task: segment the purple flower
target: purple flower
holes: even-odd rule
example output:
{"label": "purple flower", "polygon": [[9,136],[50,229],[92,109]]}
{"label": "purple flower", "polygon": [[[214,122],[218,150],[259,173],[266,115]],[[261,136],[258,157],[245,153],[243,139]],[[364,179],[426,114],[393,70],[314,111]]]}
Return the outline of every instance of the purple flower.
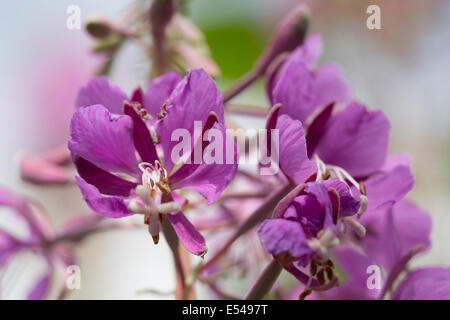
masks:
{"label": "purple flower", "polygon": [[[400,273],[406,270],[407,264],[412,257],[427,250],[430,244],[431,219],[427,213],[408,200],[402,200],[392,208],[367,213],[361,219],[367,229],[367,235],[353,245],[333,249],[333,255],[340,271],[344,274],[344,282],[338,287],[323,294],[326,299],[377,299],[387,293]],[[366,284],[371,273],[367,271],[370,266],[376,266],[381,271],[380,288],[371,288]],[[403,292],[411,292],[420,278],[413,271],[405,280],[404,288],[408,288]],[[403,291],[401,284],[393,295],[393,299],[409,299],[408,293],[403,294],[397,290]],[[440,298],[432,292],[428,297],[428,292],[423,291],[421,297]],[[424,278],[433,274],[424,272]],[[435,276],[439,279],[440,270]],[[440,299],[446,299],[445,293]],[[426,286],[428,281],[424,280],[424,286]],[[448,269],[441,269],[446,271],[448,276]],[[429,283],[434,281],[431,278]],[[438,294],[439,290],[434,292]]]}
{"label": "purple flower", "polygon": [[[272,109],[267,122],[267,129],[279,129],[279,143],[278,150],[273,150],[272,155],[279,159],[279,167],[288,180],[298,185],[307,182],[302,194],[290,196],[284,199],[285,204],[278,217],[264,222],[259,232],[260,239],[267,251],[280,260],[280,254],[288,255],[288,259],[282,258],[284,267],[305,284],[313,285],[311,278],[300,269],[312,261],[316,264],[327,259],[328,254],[327,249],[337,244],[348,225],[361,237],[367,233],[364,225],[357,219],[364,211],[368,215],[383,209],[388,209],[403,198],[412,189],[413,179],[409,167],[402,158],[394,157],[386,159],[389,124],[381,112],[369,112],[362,106],[354,104],[333,115],[333,104],[324,109],[306,129],[306,137],[303,131],[302,123],[285,114],[278,114],[284,107],[278,105]],[[315,148],[309,148],[309,141]],[[314,186],[314,194],[309,194]],[[319,276],[321,285],[323,276]],[[322,270],[327,270],[324,265]]]}
{"label": "purple flower", "polygon": [[418,269],[412,272],[401,282],[393,295],[392,299],[397,300],[450,300],[450,268],[438,267],[427,267]]}
{"label": "purple flower", "polygon": [[385,116],[379,111],[369,111],[361,105],[352,104],[343,110],[333,115],[333,105],[330,105],[319,114],[309,126],[303,127],[301,122],[285,114],[279,114],[284,107],[279,105],[274,107],[269,115],[266,127],[270,133],[272,129],[279,129],[279,142],[278,149],[271,153],[271,157],[279,160],[279,166],[281,170],[288,179],[296,184],[300,184],[306,181],[333,179],[345,182],[351,189],[352,195],[358,199],[362,196],[369,199],[366,211],[378,210],[392,206],[401,199],[412,189],[414,180],[409,168],[409,164],[405,162],[404,157],[387,157],[387,152],[390,126]]}
{"label": "purple flower", "polygon": [[[64,267],[73,263],[73,257],[71,251],[65,245],[51,245],[50,240],[54,235],[54,231],[50,224],[47,216],[41,207],[25,200],[19,196],[0,188],[0,207],[8,209],[2,212],[2,223],[0,231],[0,270],[1,274],[2,298],[18,297],[17,294],[23,294],[19,297],[34,300],[45,299],[50,293],[52,279],[56,280],[57,275],[65,273]],[[17,278],[17,271],[26,267],[34,272],[27,272],[28,277],[36,277],[34,282],[24,288],[19,288],[22,284]]]}
{"label": "purple flower", "polygon": [[[349,103],[348,88],[337,72],[327,72],[327,68],[313,70],[322,46],[320,37],[316,35],[311,37],[288,58],[275,78],[270,79],[275,83],[273,90],[273,102],[277,103],[271,110],[267,120],[268,140],[273,142],[272,129],[278,129],[279,143],[276,149],[268,143],[267,148],[272,159],[278,160],[279,167],[287,180],[298,186],[299,194],[293,192],[283,200],[275,211],[275,218],[264,222],[259,232],[261,241],[266,250],[283,263],[284,267],[302,282],[311,284],[316,272],[307,276],[301,268],[313,263],[332,276],[332,268],[322,264],[328,257],[328,248],[336,245],[345,234],[348,226],[352,228],[358,237],[364,237],[366,229],[359,219],[363,213],[368,214],[391,208],[411,190],[414,181],[408,165],[402,157],[387,157],[390,123],[381,111],[369,111],[366,107],[356,103]],[[321,274],[320,279],[319,283],[323,283]]]}
{"label": "purple flower", "polygon": [[[201,68],[189,72],[181,81],[175,73],[168,73],[154,80],[143,93],[137,89],[130,99],[131,103],[123,103],[128,98],[119,88],[110,86],[105,78],[94,79],[86,87],[81,90],[77,99],[77,109],[72,119],[69,146],[73,160],[80,176],[77,181],[85,200],[93,211],[106,217],[119,218],[138,213],[142,213],[156,244],[158,242],[161,223],[167,216],[184,246],[193,254],[202,255],[206,252],[205,240],[184,215],[177,201],[180,197],[173,190],[190,189],[197,191],[211,203],[215,202],[233,177],[237,168],[237,150],[234,143],[225,131],[224,121],[223,98],[212,79]],[[201,142],[201,138],[207,136],[211,128],[221,133],[225,155],[228,144],[234,147],[233,164],[209,164],[205,161],[196,162],[195,148],[199,147],[204,151],[212,144],[211,140]],[[177,130],[183,130],[190,135],[191,149],[174,161],[173,153],[179,141],[173,141],[172,134]],[[202,126],[196,136],[194,121],[200,121]]]}
{"label": "purple flower", "polygon": [[[349,187],[339,180],[325,180],[327,181],[309,182],[303,187],[297,188],[286,197],[275,210],[273,218],[264,221],[258,232],[261,241],[264,248],[278,260],[282,263],[286,270],[290,272],[302,283],[315,286],[324,284],[322,279],[313,280],[315,273],[310,279],[301,269],[310,263],[316,263],[316,256],[327,260],[328,254],[328,247],[336,246],[339,242],[336,237],[337,231],[337,223],[341,218],[357,214],[360,208],[360,202],[352,197]],[[278,207],[288,206],[285,210]]]}
{"label": "purple flower", "polygon": [[347,83],[341,75],[341,71],[337,65],[329,63],[324,65],[319,68],[315,68],[318,59],[322,52],[323,45],[321,36],[317,33],[308,37],[303,44],[293,51],[280,68],[278,72],[272,74],[267,83],[267,89],[272,105],[280,103],[284,106],[280,114],[286,114],[297,120],[304,122],[319,108],[327,105],[333,102],[345,104],[349,103],[351,99],[350,90]]}
{"label": "purple flower", "polygon": [[41,185],[42,184],[59,184],[75,183],[71,168],[67,165],[71,163],[69,151],[65,145],[62,147],[56,148],[38,155],[32,155],[25,153],[21,155],[19,164],[20,168],[21,178],[28,182]]}

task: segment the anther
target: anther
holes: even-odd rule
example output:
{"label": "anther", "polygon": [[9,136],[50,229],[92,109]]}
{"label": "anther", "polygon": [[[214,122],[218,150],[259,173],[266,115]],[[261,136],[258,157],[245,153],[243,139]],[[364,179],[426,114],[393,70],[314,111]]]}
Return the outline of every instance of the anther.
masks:
{"label": "anther", "polygon": [[361,183],[360,181],[359,186],[361,187],[359,187],[361,194],[365,196],[367,195],[365,186],[362,181]]}
{"label": "anther", "polygon": [[326,271],[327,276],[330,281],[333,277],[334,275],[334,274],[332,269],[328,267],[328,268],[325,269]]}
{"label": "anther", "polygon": [[159,242],[159,234],[153,236],[152,234],[152,238],[155,245],[157,245]]}
{"label": "anther", "polygon": [[368,207],[368,199],[366,195],[362,194],[360,196],[360,204],[361,202],[360,208],[357,213],[356,216],[357,214],[358,220],[362,215],[367,209]]}
{"label": "anther", "polygon": [[157,116],[158,120],[162,119],[167,115],[167,111],[166,109],[168,102],[168,100],[166,100],[164,104],[161,107],[161,109]]}
{"label": "anther", "polygon": [[310,274],[311,276],[315,276],[317,272],[317,263],[315,259],[312,259],[310,265]]}
{"label": "anther", "polygon": [[310,289],[306,289],[308,290],[305,290],[300,294],[298,299],[301,300],[306,300],[304,299],[312,293],[312,290]]}
{"label": "anther", "polygon": [[200,257],[201,258],[203,259],[206,254],[207,254],[208,250],[208,248],[206,246],[202,249],[204,250],[199,251],[198,254]]}
{"label": "anther", "polygon": [[316,278],[320,285],[326,284],[325,283],[325,273],[324,269],[321,269],[317,274]]}
{"label": "anther", "polygon": [[328,259],[325,263],[325,265],[331,268],[334,268],[334,264],[332,260],[330,259]]}

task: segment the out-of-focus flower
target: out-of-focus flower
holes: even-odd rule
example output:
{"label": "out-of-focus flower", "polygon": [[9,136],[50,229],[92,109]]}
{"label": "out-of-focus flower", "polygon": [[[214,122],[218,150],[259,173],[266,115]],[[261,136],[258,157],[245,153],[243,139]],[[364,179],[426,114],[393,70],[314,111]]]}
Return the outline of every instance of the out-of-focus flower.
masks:
{"label": "out-of-focus flower", "polygon": [[[50,224],[47,216],[41,207],[20,197],[6,190],[0,189],[0,206],[4,209],[1,213],[3,222],[0,229],[0,271],[1,293],[3,300],[11,297],[12,292],[19,291],[14,288],[19,276],[24,278],[28,274],[32,280],[33,275],[28,273],[20,275],[16,273],[30,263],[35,265],[35,269],[40,273],[34,283],[26,289],[24,295],[19,298],[34,299],[43,299],[49,296],[52,282],[64,276],[66,266],[74,264],[74,259],[71,250],[63,244],[50,241],[56,235]],[[41,268],[36,266],[39,262],[45,266]],[[64,288],[58,290],[63,293]]]}
{"label": "out-of-focus flower", "polygon": [[0,195],[0,297],[6,299],[12,298],[29,299],[64,298],[68,291],[66,282],[70,273],[67,272],[69,266],[75,265],[76,261],[72,247],[79,244],[91,234],[116,229],[130,229],[136,226],[132,224],[124,224],[112,223],[99,216],[88,214],[82,214],[66,222],[60,230],[56,231],[51,225],[46,212],[38,203],[23,198],[11,192],[1,188]]}
{"label": "out-of-focus flower", "polygon": [[418,269],[410,273],[398,287],[393,295],[394,300],[450,300],[450,268],[436,267],[427,267]]}
{"label": "out-of-focus flower", "polygon": [[170,68],[184,72],[184,70],[200,68],[204,69],[210,76],[214,78],[220,75],[220,70],[218,66],[211,57],[211,54],[204,35],[201,30],[180,14],[175,14],[170,25],[169,26],[167,32],[168,43],[167,47],[169,58],[169,68]]}
{"label": "out-of-focus flower", "polygon": [[27,153],[23,153],[20,158],[19,166],[22,179],[28,182],[38,184],[60,184],[73,183],[75,182],[74,178],[73,169],[68,166],[71,163],[69,150],[64,146],[38,155],[32,155]]}
{"label": "out-of-focus flower", "polygon": [[[135,92],[131,98],[132,103],[124,103],[126,96],[119,88],[109,86],[105,78],[95,79],[85,88],[81,90],[77,100],[78,107],[72,119],[69,149],[80,176],[76,179],[85,200],[93,211],[106,217],[115,218],[125,217],[137,213],[143,214],[155,243],[159,240],[160,223],[167,217],[184,246],[193,254],[204,255],[206,251],[205,240],[184,215],[177,201],[180,197],[172,191],[179,189],[191,189],[197,191],[211,203],[215,202],[233,177],[237,168],[237,148],[225,131],[222,96],[217,89],[213,80],[201,68],[190,71],[182,81],[174,74],[167,74],[153,81],[145,93]],[[234,150],[233,164],[209,164],[205,161],[196,162],[194,148],[206,132],[212,128],[221,134],[225,156],[227,147],[232,146]],[[177,143],[171,139],[174,130],[185,130],[189,135],[191,149],[174,162],[172,152]],[[201,122],[201,132],[194,132],[194,121]],[[202,143],[202,153],[208,146],[211,141]],[[139,157],[139,161],[136,157],[136,150]]]}
{"label": "out-of-focus flower", "polygon": [[[340,270],[344,275],[342,283],[339,287],[331,291],[324,293],[324,297],[330,299],[378,299],[394,289],[393,284],[402,272],[408,271],[407,264],[416,254],[425,252],[430,246],[431,219],[428,214],[409,200],[402,200],[394,206],[386,210],[368,212],[361,219],[367,229],[367,234],[364,238],[360,238],[351,245],[334,249],[333,254]],[[369,287],[368,280],[371,273],[367,271],[370,266],[375,266],[380,269],[380,287]],[[401,297],[402,295],[396,291],[391,296]],[[415,276],[411,280],[411,286],[414,286]],[[423,292],[422,297],[427,297],[427,293]],[[408,299],[407,294],[402,297]],[[440,299],[445,299],[445,294]],[[414,272],[404,280],[412,276]]]}

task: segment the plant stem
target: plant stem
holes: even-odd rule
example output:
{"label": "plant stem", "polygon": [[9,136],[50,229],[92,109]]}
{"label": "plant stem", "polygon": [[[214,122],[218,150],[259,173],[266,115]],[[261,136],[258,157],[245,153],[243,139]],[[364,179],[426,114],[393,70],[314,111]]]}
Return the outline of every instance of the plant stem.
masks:
{"label": "plant stem", "polygon": [[235,104],[229,104],[225,107],[227,111],[228,112],[234,114],[249,116],[259,117],[264,118],[266,117],[269,109],[266,107],[261,107],[249,105]]}
{"label": "plant stem", "polygon": [[282,267],[279,262],[273,259],[266,267],[262,272],[258,278],[244,298],[246,300],[259,300],[264,298],[264,297],[271,289],[281,273]]}
{"label": "plant stem", "polygon": [[256,81],[262,74],[258,68],[253,69],[253,70],[246,74],[241,78],[229,89],[225,92],[224,97],[224,103],[228,102],[230,100],[243,91]]}
{"label": "plant stem", "polygon": [[176,285],[175,296],[177,300],[184,299],[186,295],[186,276],[184,270],[182,261],[179,250],[179,240],[170,222],[166,219],[162,225],[162,230],[165,238],[172,252],[175,267],[176,279]]}
{"label": "plant stem", "polygon": [[218,260],[223,254],[227,252],[230,247],[234,242],[236,240],[259,223],[269,216],[277,204],[293,187],[290,183],[281,187],[269,195],[261,206],[252,213],[238,228],[234,233],[214,255],[205,264],[200,267],[200,272],[208,267]]}

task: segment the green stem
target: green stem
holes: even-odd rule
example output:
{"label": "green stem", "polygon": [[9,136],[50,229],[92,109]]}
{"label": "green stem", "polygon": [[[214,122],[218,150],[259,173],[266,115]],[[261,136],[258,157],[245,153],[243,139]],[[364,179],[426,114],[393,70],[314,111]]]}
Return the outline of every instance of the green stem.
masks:
{"label": "green stem", "polygon": [[282,267],[279,262],[273,259],[266,267],[262,272],[258,278],[244,298],[244,300],[262,300],[271,289],[281,273]]}

